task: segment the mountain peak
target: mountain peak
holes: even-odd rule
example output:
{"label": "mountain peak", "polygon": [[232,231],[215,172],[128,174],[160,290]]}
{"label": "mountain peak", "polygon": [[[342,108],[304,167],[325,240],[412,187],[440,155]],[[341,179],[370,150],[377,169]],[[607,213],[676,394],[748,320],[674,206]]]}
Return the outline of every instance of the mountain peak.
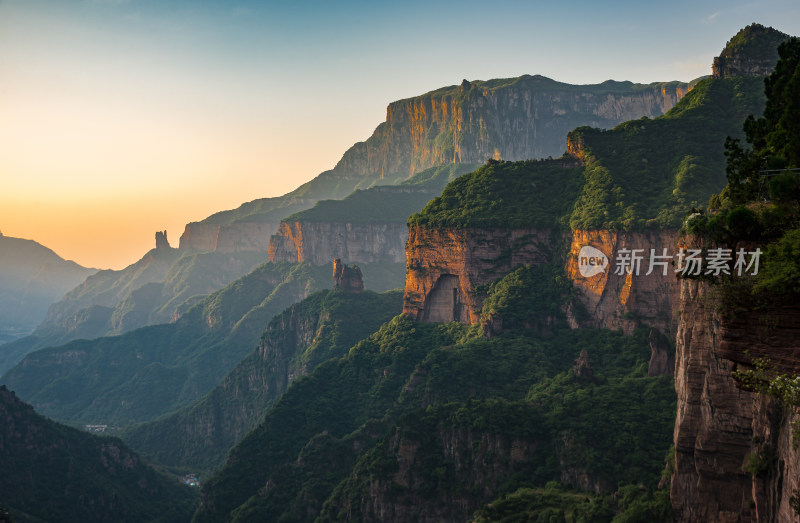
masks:
{"label": "mountain peak", "polygon": [[789,35],[770,27],[766,27],[757,23],[752,23],[739,31],[735,36],[728,41],[720,56],[715,57],[712,68],[714,78],[727,78],[737,76],[765,76],[770,74],[774,68],[778,58],[777,48],[780,43],[788,39]]}

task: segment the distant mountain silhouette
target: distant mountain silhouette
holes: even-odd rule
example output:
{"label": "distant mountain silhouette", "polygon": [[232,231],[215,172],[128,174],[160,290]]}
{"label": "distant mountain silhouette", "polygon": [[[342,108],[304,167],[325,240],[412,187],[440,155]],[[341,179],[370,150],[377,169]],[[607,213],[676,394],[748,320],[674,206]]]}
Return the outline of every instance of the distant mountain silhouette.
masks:
{"label": "distant mountain silhouette", "polygon": [[65,260],[50,249],[34,241],[0,235],[0,343],[4,343],[13,339],[30,333],[44,318],[50,305],[61,298],[68,291],[83,281],[98,270],[83,267],[72,261]]}

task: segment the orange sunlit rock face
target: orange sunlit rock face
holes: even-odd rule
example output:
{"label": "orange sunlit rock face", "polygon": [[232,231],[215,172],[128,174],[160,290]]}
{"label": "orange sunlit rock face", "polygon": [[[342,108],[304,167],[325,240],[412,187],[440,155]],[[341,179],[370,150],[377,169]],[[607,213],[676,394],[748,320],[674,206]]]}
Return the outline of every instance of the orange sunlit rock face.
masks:
{"label": "orange sunlit rock face", "polygon": [[480,323],[480,313],[484,297],[475,293],[476,288],[501,277],[520,265],[537,265],[553,261],[553,252],[545,247],[553,244],[560,234],[547,230],[523,229],[476,229],[452,228],[430,229],[418,226],[410,226],[406,254],[406,280],[403,312],[412,316],[418,321],[459,321],[471,324]]}
{"label": "orange sunlit rock face", "polygon": [[609,269],[590,277],[583,277],[579,271],[579,254],[582,247],[587,246],[595,247],[604,254],[609,260],[613,260],[617,239],[617,233],[605,230],[589,231],[574,230],[569,254],[567,258],[566,272],[575,285],[581,287],[587,292],[601,296],[605,288],[609,273],[614,269]]}
{"label": "orange sunlit rock face", "polygon": [[[435,230],[411,225],[406,252],[407,271],[403,311],[419,321],[459,321],[471,324],[479,323],[484,296],[475,292],[478,287],[502,277],[518,266],[528,264],[535,265],[564,259],[564,254],[545,249],[546,245],[557,245],[565,239],[568,244],[565,271],[575,287],[577,298],[588,314],[584,317],[568,310],[568,317],[573,326],[592,326],[618,329],[630,333],[639,325],[650,325],[673,338],[675,330],[674,313],[677,307],[678,282],[671,264],[665,276],[660,269],[647,276],[648,260],[642,261],[639,275],[625,271],[616,274],[613,263],[621,247],[649,254],[652,248],[659,252],[665,247],[674,252],[677,234],[670,231],[635,233],[604,231],[575,231],[565,238],[558,232],[549,230],[523,229],[514,230],[441,228]],[[586,278],[580,273],[578,256],[583,246],[592,246],[608,258],[609,266],[602,272]]]}
{"label": "orange sunlit rock face", "polygon": [[[651,250],[661,255],[666,247],[668,254],[676,253],[677,235],[674,231],[618,232],[603,230],[573,230],[565,271],[578,292],[577,296],[589,314],[591,326],[620,329],[629,334],[639,325],[643,324],[658,328],[662,332],[674,338],[675,326],[674,317],[678,302],[678,281],[670,264],[664,276],[662,266],[654,266],[652,273],[648,275]],[[578,265],[578,253],[587,245],[596,248],[608,257],[609,263],[608,271],[586,278],[580,273]],[[617,265],[620,249],[636,250],[644,257],[638,271],[618,270]],[[570,319],[575,327],[581,322],[574,317]]]}

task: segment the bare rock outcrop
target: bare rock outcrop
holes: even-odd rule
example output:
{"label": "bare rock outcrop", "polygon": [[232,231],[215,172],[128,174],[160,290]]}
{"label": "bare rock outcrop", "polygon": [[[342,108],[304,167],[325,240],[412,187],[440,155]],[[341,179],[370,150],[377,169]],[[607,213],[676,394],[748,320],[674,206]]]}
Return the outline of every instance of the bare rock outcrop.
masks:
{"label": "bare rock outcrop", "polygon": [[648,376],[655,376],[660,375],[673,376],[675,371],[675,357],[674,350],[671,346],[668,339],[656,329],[652,328],[649,334],[649,342],[651,350],[651,356],[648,367]]}
{"label": "bare rock outcrop", "polygon": [[589,381],[594,380],[594,372],[589,363],[588,357],[588,353],[584,348],[580,353],[573,366],[573,371],[576,377]]}
{"label": "bare rock outcrop", "polygon": [[364,288],[363,280],[361,271],[358,266],[349,267],[339,259],[333,260],[333,273],[334,289],[349,292],[362,292]]}
{"label": "bare rock outcrop", "polygon": [[170,245],[167,239],[167,230],[163,231],[157,231],[155,234],[156,249],[166,248],[170,248]]}
{"label": "bare rock outcrop", "polygon": [[214,251],[221,252],[240,252],[244,251],[263,252],[268,252],[270,237],[278,230],[278,224],[270,222],[237,222],[222,225],[215,223],[192,222],[186,225],[184,232],[180,238],[180,249],[184,250],[204,252]]}
{"label": "bare rock outcrop", "polygon": [[694,280],[683,280],[680,285],[681,313],[677,334],[676,353],[675,386],[677,395],[677,415],[674,429],[675,467],[671,485],[671,497],[677,521],[752,521],[754,517],[751,489],[751,477],[742,468],[749,453],[752,439],[753,410],[751,394],[738,388],[730,375],[734,364],[718,355],[720,319],[718,311],[710,296],[709,284]]}
{"label": "bare rock outcrop", "polygon": [[483,297],[475,293],[476,288],[508,274],[513,268],[526,264],[535,265],[555,260],[551,247],[561,234],[548,230],[524,229],[506,229],[450,228],[430,229],[419,226],[410,226],[406,255],[407,268],[403,312],[410,315],[418,321],[435,322],[458,321],[471,324],[479,323]]}
{"label": "bare rock outcrop", "polygon": [[[779,372],[800,374],[800,345],[796,336],[800,311],[797,307],[776,305],[769,310],[745,312],[730,316],[720,315],[719,291],[706,282],[683,280],[681,284],[681,310],[676,347],[675,385],[678,398],[676,423],[674,428],[675,466],[671,487],[672,504],[678,521],[721,521],[725,522],[774,521],[796,521],[798,516],[791,507],[791,497],[798,496],[800,485],[800,457],[793,442],[793,424],[800,416],[769,397],[742,389],[732,376],[735,366],[748,366],[754,357],[767,357],[774,361]],[[765,317],[775,320],[764,323]]]}
{"label": "bare rock outcrop", "polygon": [[[679,289],[673,266],[654,265],[650,275],[650,259],[658,263],[672,260],[651,258],[651,254],[663,257],[665,248],[668,256],[674,256],[677,237],[676,231],[620,232],[601,230],[577,230],[572,233],[570,248],[567,258],[566,271],[577,291],[576,296],[588,314],[583,318],[574,313],[570,314],[570,320],[574,327],[583,326],[601,327],[614,329],[620,328],[627,333],[632,333],[637,326],[644,325],[653,327],[674,338]],[[588,246],[598,250],[608,259],[608,269],[584,277],[580,270],[580,250]],[[623,248],[642,257],[639,268],[633,266],[631,271],[617,269]]]}
{"label": "bare rock outcrop", "polygon": [[754,23],[743,29],[729,41],[719,56],[715,57],[712,66],[712,77],[717,78],[729,78],[737,76],[766,76],[772,73],[778,60],[777,46],[783,41],[789,38],[789,35],[768,27]]}
{"label": "bare rock outcrop", "polygon": [[[661,266],[656,267],[652,274],[647,275],[651,249],[661,255],[665,247],[673,255],[677,234],[672,231],[631,232],[593,231],[574,231],[570,237],[553,230],[453,228],[431,229],[414,225],[409,228],[404,311],[419,321],[459,321],[470,324],[479,323],[483,297],[475,292],[478,287],[504,276],[516,267],[527,264],[534,265],[563,259],[563,255],[552,247],[569,241],[570,248],[566,262],[566,271],[573,283],[577,299],[588,314],[579,314],[574,310],[566,311],[573,327],[606,327],[632,333],[637,326],[645,325],[654,327],[669,337],[674,337],[678,297],[678,283],[672,266],[667,267],[666,276]],[[586,277],[579,270],[579,255],[584,246],[594,247],[607,257],[610,265],[605,271]],[[616,273],[612,265],[621,249],[637,250],[645,257],[639,274]]]}
{"label": "bare rock outcrop", "polygon": [[464,81],[458,86],[441,89],[419,96],[394,102],[387,107],[386,119],[368,140],[356,144],[346,152],[331,174],[338,176],[348,173],[371,174],[414,173],[442,163],[483,163],[489,158],[517,161],[532,158],[559,157],[564,151],[564,138],[571,129],[583,125],[608,129],[628,120],[662,115],[673,107],[691,88],[690,84],[675,82],[634,87],[631,83],[610,83],[582,86],[570,86],[539,75],[524,75],[505,85],[491,86],[481,81]]}
{"label": "bare rock outcrop", "polygon": [[373,263],[377,262],[398,263],[405,260],[405,246],[408,233],[405,223],[358,223],[297,221],[299,222],[282,222],[277,232],[270,238],[268,254],[271,262],[309,262],[315,265],[324,265],[337,258],[349,262]]}

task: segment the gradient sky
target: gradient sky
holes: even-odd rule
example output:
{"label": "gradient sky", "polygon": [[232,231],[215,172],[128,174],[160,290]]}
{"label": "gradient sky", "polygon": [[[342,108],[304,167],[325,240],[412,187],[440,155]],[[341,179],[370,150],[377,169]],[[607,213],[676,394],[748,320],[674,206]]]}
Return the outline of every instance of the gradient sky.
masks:
{"label": "gradient sky", "polygon": [[597,83],[609,79],[643,82],[692,79],[710,72],[711,60],[740,28],[755,21],[794,35],[800,34],[800,1],[578,2],[497,1],[311,2],[148,0],[0,0],[0,230],[4,235],[33,239],[86,266],[119,269],[137,260],[154,245],[154,231],[166,229],[174,247],[186,223],[257,198],[282,195],[334,165],[349,146],[368,137],[385,116],[387,103],[468,80],[539,74],[570,83]]}

